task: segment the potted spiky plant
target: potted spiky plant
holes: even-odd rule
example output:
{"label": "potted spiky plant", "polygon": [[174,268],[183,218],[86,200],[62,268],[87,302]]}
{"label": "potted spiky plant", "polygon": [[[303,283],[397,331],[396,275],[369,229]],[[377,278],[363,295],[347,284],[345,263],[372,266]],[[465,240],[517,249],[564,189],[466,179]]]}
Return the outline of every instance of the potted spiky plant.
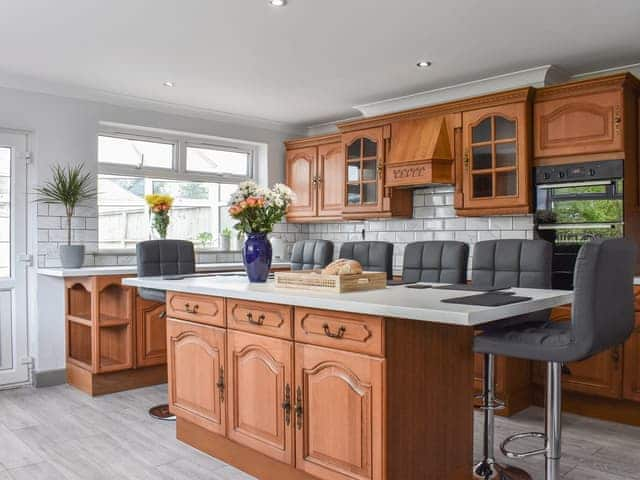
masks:
{"label": "potted spiky plant", "polygon": [[61,265],[66,268],[77,268],[82,266],[84,259],[85,245],[72,245],[72,236],[71,223],[77,206],[83,202],[94,198],[96,194],[95,183],[92,174],[84,171],[84,164],[64,166],[57,164],[51,167],[52,179],[46,182],[36,190],[39,202],[50,204],[60,204],[64,206],[66,214],[67,232],[67,244],[60,246]]}

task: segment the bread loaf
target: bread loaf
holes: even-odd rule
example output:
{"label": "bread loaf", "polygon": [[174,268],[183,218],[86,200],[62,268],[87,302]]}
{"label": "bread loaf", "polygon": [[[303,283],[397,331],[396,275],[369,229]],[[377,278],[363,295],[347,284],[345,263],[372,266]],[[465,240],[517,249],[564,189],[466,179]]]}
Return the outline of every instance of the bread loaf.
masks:
{"label": "bread loaf", "polygon": [[361,264],[357,260],[343,259],[338,259],[331,263],[326,267],[322,270],[322,274],[334,275],[355,274],[362,273],[363,271]]}

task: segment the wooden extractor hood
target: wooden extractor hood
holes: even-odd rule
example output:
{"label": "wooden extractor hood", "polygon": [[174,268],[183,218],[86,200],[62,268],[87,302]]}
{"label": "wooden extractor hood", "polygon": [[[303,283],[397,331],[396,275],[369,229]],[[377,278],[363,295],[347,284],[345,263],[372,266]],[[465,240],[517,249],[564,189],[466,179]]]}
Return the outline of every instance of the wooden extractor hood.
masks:
{"label": "wooden extractor hood", "polygon": [[453,169],[454,158],[452,151],[450,137],[445,116],[406,120],[392,123],[390,146],[386,163],[386,187],[416,187],[434,184],[454,184]]}

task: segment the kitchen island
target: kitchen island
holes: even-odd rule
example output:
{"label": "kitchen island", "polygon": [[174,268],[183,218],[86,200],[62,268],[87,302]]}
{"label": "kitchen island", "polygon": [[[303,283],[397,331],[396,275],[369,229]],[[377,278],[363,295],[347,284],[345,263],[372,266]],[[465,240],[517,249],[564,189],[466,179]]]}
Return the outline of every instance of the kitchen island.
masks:
{"label": "kitchen island", "polygon": [[473,441],[473,327],[499,319],[570,303],[572,292],[544,290],[514,289],[516,294],[531,297],[529,301],[496,308],[443,303],[443,299],[474,294],[460,291],[428,289],[420,290],[397,286],[375,291],[340,294],[274,288],[273,283],[250,284],[242,277],[166,279],[157,278],[125,279],[124,284],[167,290],[169,389],[170,410],[177,415],[177,438],[263,480],[408,480],[470,478]]}

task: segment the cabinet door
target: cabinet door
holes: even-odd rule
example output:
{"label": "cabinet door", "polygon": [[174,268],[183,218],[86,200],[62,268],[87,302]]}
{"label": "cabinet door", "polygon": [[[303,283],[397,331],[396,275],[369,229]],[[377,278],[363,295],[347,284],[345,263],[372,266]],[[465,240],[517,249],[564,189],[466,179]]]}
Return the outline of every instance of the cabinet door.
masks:
{"label": "cabinet door", "polygon": [[[623,395],[625,399],[636,401],[640,402],[640,329],[637,329],[626,342],[624,348],[624,367],[623,390]],[[640,314],[636,314],[637,324],[640,323]]]}
{"label": "cabinet door", "polygon": [[383,476],[383,433],[384,417],[383,400],[384,378],[384,360],[312,346],[296,344],[295,360],[296,382],[295,402],[296,422],[296,467],[316,477],[328,480],[366,479],[381,480]]}
{"label": "cabinet door", "polygon": [[318,216],[323,217],[341,217],[344,201],[344,160],[341,143],[324,144],[318,147]]}
{"label": "cabinet door", "polygon": [[385,145],[383,128],[375,128],[344,134],[342,138],[345,161],[345,188],[344,209],[345,213],[361,213],[382,211],[383,205],[383,197]]}
{"label": "cabinet door", "polygon": [[166,355],[167,342],[166,341],[166,305],[137,297],[136,302],[136,367],[144,367],[165,364],[167,360]]}
{"label": "cabinet door", "polygon": [[536,158],[558,156],[579,155],[610,152],[618,152],[624,150],[623,140],[622,95],[622,90],[613,90],[606,92],[594,93],[555,100],[541,102],[534,105],[534,154]]}
{"label": "cabinet door", "polygon": [[302,218],[315,216],[317,211],[317,183],[316,179],[317,171],[316,163],[317,151],[316,147],[295,149],[287,151],[286,166],[287,185],[293,190],[296,195],[296,200],[289,206],[287,218]]}
{"label": "cabinet door", "polygon": [[224,408],[225,394],[225,330],[219,328],[172,319],[167,321],[169,394],[169,404],[171,412],[217,434],[225,435],[226,416]]}
{"label": "cabinet door", "polygon": [[503,208],[528,207],[530,203],[529,180],[528,137],[526,123],[526,114],[527,108],[525,103],[519,103],[463,113],[463,135],[464,149],[463,200],[464,208],[498,209]]}
{"label": "cabinet door", "polygon": [[228,434],[229,438],[275,459],[293,465],[293,423],[292,419],[293,361],[293,343],[289,341],[229,330],[228,335],[228,419],[229,423]]}

